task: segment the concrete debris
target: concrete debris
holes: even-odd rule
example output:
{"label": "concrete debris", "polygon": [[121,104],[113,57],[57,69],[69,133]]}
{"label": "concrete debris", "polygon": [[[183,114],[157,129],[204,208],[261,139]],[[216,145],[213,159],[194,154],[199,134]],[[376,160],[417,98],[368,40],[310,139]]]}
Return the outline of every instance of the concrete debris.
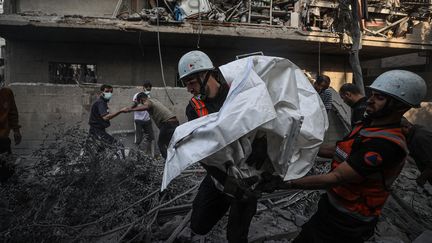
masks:
{"label": "concrete debris", "polygon": [[[303,31],[313,31],[343,33],[350,32],[350,28],[353,17],[351,11],[350,1],[341,1],[337,2],[324,0],[260,0],[238,1],[218,0],[214,1],[202,0],[179,0],[175,2],[165,2],[164,6],[158,6],[168,11],[154,11],[154,9],[144,9],[139,13],[128,14],[122,11],[117,17],[129,21],[148,20],[153,21],[158,15],[161,22],[181,22],[196,18],[200,21],[208,21],[266,25],[283,26],[299,29]],[[361,13],[366,20],[363,26],[365,35],[379,36],[388,38],[397,37],[404,37],[408,34],[411,34],[418,24],[429,21],[431,16],[432,6],[430,0],[401,1],[397,0],[368,0]]]}
{"label": "concrete debris", "polygon": [[431,230],[427,230],[425,231],[418,237],[412,242],[414,243],[428,243],[432,242],[432,232]]}
{"label": "concrete debris", "polygon": [[[117,159],[111,155],[119,148],[108,148],[102,153],[79,155],[81,146],[85,144],[86,133],[75,127],[60,129],[52,135],[54,140],[49,137],[32,158],[19,159],[13,158],[17,165],[16,172],[11,182],[0,187],[0,240],[10,242],[26,242],[32,240],[67,241],[71,240],[109,242],[120,239],[131,242],[191,242],[191,231],[188,224],[190,217],[191,205],[197,186],[204,175],[202,168],[198,166],[191,168],[177,178],[164,194],[159,193],[159,184],[162,172],[162,162],[154,159],[139,151],[132,150],[125,159]],[[415,179],[419,173],[413,163],[407,163],[392,190],[392,195],[385,207],[374,236],[369,242],[414,242],[419,243],[430,242],[432,231],[432,195],[416,185]],[[249,236],[250,242],[290,242],[299,232],[301,227],[315,212],[322,191],[306,191],[292,190],[263,195],[258,204],[258,211],[251,224]],[[207,236],[199,237],[198,242],[225,242],[226,216],[212,230]],[[329,169],[329,161],[317,161],[310,174],[325,174]],[[54,168],[61,168],[62,172],[61,176],[51,173]],[[432,187],[426,183],[426,190]],[[29,163],[28,159],[36,160]]]}
{"label": "concrete debris", "polygon": [[184,19],[189,17],[198,16],[198,18],[200,14],[205,14],[211,11],[211,6],[208,0],[197,0],[199,1],[193,0],[183,0],[177,5],[176,6],[176,10],[180,12],[176,15],[176,20],[182,21]]}
{"label": "concrete debris", "polygon": [[182,216],[178,215],[177,215],[172,218],[172,219],[161,226],[158,232],[158,237],[161,239],[168,239],[173,231],[177,228],[178,225],[182,222],[183,218]]}

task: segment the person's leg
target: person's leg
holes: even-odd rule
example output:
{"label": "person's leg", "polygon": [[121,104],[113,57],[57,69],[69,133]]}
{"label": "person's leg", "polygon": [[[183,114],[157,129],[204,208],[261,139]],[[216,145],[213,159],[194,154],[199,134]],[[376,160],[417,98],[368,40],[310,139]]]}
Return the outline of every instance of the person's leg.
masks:
{"label": "person's leg", "polygon": [[164,158],[166,159],[167,153],[167,149],[170,141],[176,128],[179,124],[178,122],[165,122],[160,129],[160,132],[158,141],[158,145],[161,153]]}
{"label": "person's leg", "polygon": [[166,136],[165,134],[166,132],[164,127],[161,127],[159,131],[158,143],[158,147],[163,158],[166,159],[167,153],[167,147],[165,147],[165,142]]}
{"label": "person's leg", "polygon": [[228,241],[233,243],[237,242],[241,243],[242,242],[248,242],[248,238],[249,228],[253,217],[256,213],[257,203],[257,199],[252,199],[245,201],[233,200],[231,204],[227,229],[227,237]]}
{"label": "person's leg", "polygon": [[91,127],[89,131],[89,136],[93,138],[101,141],[102,145],[110,145],[114,144],[115,140],[114,137],[113,137],[104,130],[106,129],[99,129]]}
{"label": "person's leg", "polygon": [[319,201],[317,212],[313,215],[309,221],[302,226],[302,230],[293,242],[294,243],[298,243],[309,242],[313,243],[330,242],[339,242],[362,243],[373,235],[376,221],[368,222],[364,222],[356,219],[346,214],[341,212],[332,206],[329,202],[326,194],[324,194]]}
{"label": "person's leg", "polygon": [[197,195],[194,199],[192,207],[191,222],[191,228],[192,232],[196,234],[203,235],[207,234],[214,226],[225,214],[227,212],[230,205],[230,198],[228,197],[215,187],[214,183],[209,175],[207,175],[199,187]]}
{"label": "person's leg", "polygon": [[7,137],[2,138],[4,137],[0,138],[0,154],[5,153],[11,154],[11,140]]}
{"label": "person's leg", "polygon": [[[12,165],[7,161],[0,158],[0,182],[3,183],[7,181],[14,173],[15,171]],[[7,137],[3,138],[0,138],[0,154],[11,154],[11,140]]]}
{"label": "person's leg", "polygon": [[90,128],[90,134],[100,142],[100,150],[102,150],[97,152],[102,152],[107,148],[113,149],[117,151],[120,151],[120,154],[116,153],[120,159],[124,159],[125,157],[124,145],[119,141],[109,134],[103,129],[94,129]]}
{"label": "person's leg", "polygon": [[149,152],[151,156],[154,156],[154,151],[153,147],[154,135],[152,121],[150,120],[144,122],[142,127],[144,132],[144,134],[146,141],[146,151],[148,154]]}
{"label": "person's leg", "polygon": [[316,228],[320,226],[321,222],[319,222],[319,217],[315,214],[314,214],[309,221],[305,223],[302,227],[301,231],[294,240],[293,243],[322,243],[326,242],[324,239],[320,238],[318,234],[317,233],[318,229]]}
{"label": "person's leg", "polygon": [[176,129],[179,125],[179,122],[177,121],[175,122],[170,122],[168,130],[167,141],[168,139],[167,145],[168,145]]}
{"label": "person's leg", "polygon": [[143,121],[137,120],[134,121],[135,134],[135,138],[134,142],[138,147],[142,141],[143,137]]}

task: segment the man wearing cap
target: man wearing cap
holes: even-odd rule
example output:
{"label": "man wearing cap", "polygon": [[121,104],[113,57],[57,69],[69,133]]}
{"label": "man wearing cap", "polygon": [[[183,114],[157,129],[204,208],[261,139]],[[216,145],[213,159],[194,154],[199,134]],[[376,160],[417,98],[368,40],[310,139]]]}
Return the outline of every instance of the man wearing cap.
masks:
{"label": "man wearing cap", "polygon": [[400,70],[392,70],[384,73],[377,78],[370,87],[371,95],[368,100],[366,110],[368,123],[358,123],[351,132],[334,146],[322,145],[318,153],[320,157],[332,158],[331,171],[327,174],[307,176],[297,179],[281,182],[280,178],[274,177],[273,183],[263,183],[257,187],[262,190],[283,189],[303,189],[307,190],[326,189],[327,191],[320,199],[317,212],[302,227],[302,231],[293,242],[363,242],[372,236],[382,209],[390,193],[390,188],[401,171],[408,152],[406,141],[401,129],[401,119],[404,113],[412,107],[419,107],[420,103],[426,94],[426,85],[424,80],[418,75],[408,71]]}

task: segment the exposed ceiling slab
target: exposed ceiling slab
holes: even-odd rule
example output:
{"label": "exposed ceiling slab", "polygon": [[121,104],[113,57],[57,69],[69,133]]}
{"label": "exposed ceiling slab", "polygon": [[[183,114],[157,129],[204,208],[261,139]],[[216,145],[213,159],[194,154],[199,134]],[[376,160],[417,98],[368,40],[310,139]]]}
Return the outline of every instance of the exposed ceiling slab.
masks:
{"label": "exposed ceiling slab", "polygon": [[[80,42],[126,44],[139,44],[150,46],[157,44],[157,33],[159,29],[162,46],[167,46],[187,48],[193,48],[197,46],[198,38],[200,47],[208,47],[235,50],[245,53],[246,52],[261,50],[273,53],[282,52],[311,53],[319,53],[329,55],[346,55],[347,51],[342,49],[337,35],[329,33],[313,33],[284,28],[265,28],[251,25],[241,26],[231,24],[219,25],[204,23],[196,23],[177,25],[166,25],[158,27],[144,22],[131,22],[109,19],[74,18],[52,17],[25,17],[17,15],[13,16],[0,16],[0,36],[9,39],[40,41],[67,42]],[[427,50],[432,50],[432,43],[425,43],[408,40],[391,40],[374,37],[363,38],[363,48],[360,52],[361,58],[366,59],[380,58]]]}

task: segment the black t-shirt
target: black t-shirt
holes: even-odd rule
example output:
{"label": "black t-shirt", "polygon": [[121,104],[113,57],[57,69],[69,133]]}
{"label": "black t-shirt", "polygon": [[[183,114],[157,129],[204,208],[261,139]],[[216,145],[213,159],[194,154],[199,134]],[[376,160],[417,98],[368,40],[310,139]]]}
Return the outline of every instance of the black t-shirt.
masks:
{"label": "black t-shirt", "polygon": [[357,173],[366,178],[372,176],[377,173],[381,174],[383,170],[387,168],[391,168],[400,164],[405,157],[405,151],[401,147],[394,143],[385,139],[379,138],[372,138],[362,143],[358,148],[352,150],[351,155],[347,158],[347,162]]}
{"label": "black t-shirt", "polygon": [[368,98],[364,97],[359,100],[352,106],[351,125],[353,127],[364,119],[364,115],[367,105],[367,99]]}
{"label": "black t-shirt", "polygon": [[91,111],[89,119],[89,125],[94,128],[99,129],[104,129],[109,127],[110,125],[110,121],[107,121],[101,118],[109,113],[109,109],[107,103],[107,101],[101,97],[99,97],[93,104],[91,108]]}
{"label": "black t-shirt", "polygon": [[[209,114],[211,113],[218,112],[223,105],[229,91],[229,87],[226,83],[222,83],[219,89],[218,94],[215,98],[208,98],[204,101],[203,101],[207,109]],[[186,108],[186,115],[189,121],[193,120],[199,117],[198,116],[198,115],[193,107],[193,106],[189,103]]]}

